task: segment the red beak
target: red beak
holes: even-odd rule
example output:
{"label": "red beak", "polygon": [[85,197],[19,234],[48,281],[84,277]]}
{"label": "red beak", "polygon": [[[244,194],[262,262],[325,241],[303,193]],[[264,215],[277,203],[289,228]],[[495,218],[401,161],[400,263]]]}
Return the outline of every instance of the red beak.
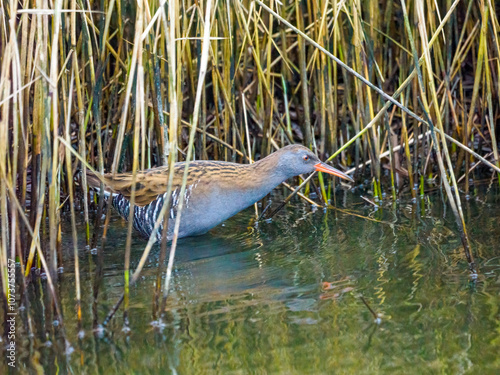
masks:
{"label": "red beak", "polygon": [[320,162],[315,165],[314,166],[317,172],[318,171],[323,172],[348,180],[352,182],[354,182],[354,180],[348,175],[322,162]]}

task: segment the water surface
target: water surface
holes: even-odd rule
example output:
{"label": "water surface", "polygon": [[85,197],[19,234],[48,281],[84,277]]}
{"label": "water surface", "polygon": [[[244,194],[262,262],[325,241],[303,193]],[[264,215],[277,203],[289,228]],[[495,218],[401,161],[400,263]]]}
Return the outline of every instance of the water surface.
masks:
{"label": "water surface", "polygon": [[[93,321],[96,315],[100,324],[123,291],[123,269],[127,224],[114,214],[103,256],[103,278],[99,288],[97,308],[93,311],[95,271],[98,254],[83,249],[80,258],[83,307],[83,337],[79,339],[75,313],[75,293],[70,226],[65,236],[66,267],[57,285],[65,320],[65,334],[74,352],[65,355],[60,329],[54,326],[47,300],[46,282],[38,277],[29,289],[30,307],[34,338],[30,347],[23,326],[18,327],[18,371],[35,373],[37,368],[48,373],[103,374],[268,374],[374,374],[378,373],[447,374],[494,374],[500,372],[500,195],[496,187],[480,189],[464,206],[468,230],[479,271],[478,280],[471,280],[451,210],[443,205],[439,192],[415,204],[403,202],[377,209],[358,198],[360,193],[345,192],[336,196],[336,206],[361,216],[349,215],[334,209],[312,210],[297,201],[282,211],[270,222],[253,223],[254,208],[244,211],[204,236],[180,240],[166,313],[165,325],[161,330],[153,326],[152,306],[160,248],[155,247],[138,283],[131,288],[129,318],[130,332],[123,331],[123,309],[102,332],[93,330]],[[134,236],[131,260],[133,269],[137,265],[146,241]],[[362,299],[381,317],[378,324]]]}

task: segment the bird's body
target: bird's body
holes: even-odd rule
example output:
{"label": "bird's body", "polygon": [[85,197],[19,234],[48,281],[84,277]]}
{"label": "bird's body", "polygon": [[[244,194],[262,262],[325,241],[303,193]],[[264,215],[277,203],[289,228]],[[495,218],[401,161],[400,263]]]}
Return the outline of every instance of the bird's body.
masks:
{"label": "bird's body", "polygon": [[[320,170],[350,179],[348,176],[320,162],[312,152],[303,146],[290,145],[253,164],[243,164],[215,161],[194,161],[190,163],[184,195],[184,203],[179,230],[179,238],[203,234],[217,225],[266,196],[269,192],[286,179],[304,173]],[[159,167],[137,172],[135,182],[134,228],[146,237],[150,236],[157,218],[166,200],[169,175],[169,167]],[[125,219],[129,218],[130,201],[133,181],[132,172],[113,175],[107,174],[102,177],[106,192],[113,194],[112,204]],[[180,161],[174,165],[167,237],[170,241],[173,235],[174,224],[179,202],[185,163]],[[88,180],[91,187],[99,188],[101,180],[97,177],[88,173]],[[157,234],[157,239],[161,238],[161,227]]]}

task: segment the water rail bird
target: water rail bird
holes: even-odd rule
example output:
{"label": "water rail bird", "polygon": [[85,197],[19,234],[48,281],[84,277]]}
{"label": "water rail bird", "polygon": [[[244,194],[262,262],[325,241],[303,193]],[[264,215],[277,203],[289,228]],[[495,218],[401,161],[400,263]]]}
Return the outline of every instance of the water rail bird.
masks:
{"label": "water rail bird", "polygon": [[[252,164],[242,164],[219,161],[192,161],[189,166],[178,238],[203,234],[224,221],[263,198],[277,186],[291,177],[316,171],[325,172],[347,180],[354,181],[348,175],[324,163],[309,149],[300,145],[289,145]],[[151,234],[156,220],[167,198],[167,191],[169,168],[164,166],[136,172],[135,185],[135,202],[133,220],[133,227],[148,239]],[[132,172],[119,174],[106,174],[101,177],[104,183],[105,195],[112,195],[112,204],[123,218],[128,220],[133,180]],[[185,166],[185,162],[177,162],[174,166],[167,239],[171,240],[173,236],[175,217],[176,217]],[[87,171],[88,183],[92,188],[99,189],[101,183],[100,178]],[[162,228],[157,233],[157,239],[161,240]]]}

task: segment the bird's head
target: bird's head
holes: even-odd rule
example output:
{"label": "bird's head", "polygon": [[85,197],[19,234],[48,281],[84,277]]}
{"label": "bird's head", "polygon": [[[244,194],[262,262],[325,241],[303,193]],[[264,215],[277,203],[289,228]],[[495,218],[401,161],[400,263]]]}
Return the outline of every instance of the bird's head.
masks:
{"label": "bird's head", "polygon": [[307,174],[316,171],[323,172],[354,182],[352,178],[346,174],[320,161],[319,159],[312,151],[305,147],[300,145],[289,145],[276,152],[278,159],[279,157],[278,167],[288,178],[302,174]]}

